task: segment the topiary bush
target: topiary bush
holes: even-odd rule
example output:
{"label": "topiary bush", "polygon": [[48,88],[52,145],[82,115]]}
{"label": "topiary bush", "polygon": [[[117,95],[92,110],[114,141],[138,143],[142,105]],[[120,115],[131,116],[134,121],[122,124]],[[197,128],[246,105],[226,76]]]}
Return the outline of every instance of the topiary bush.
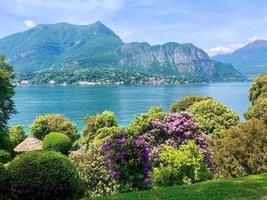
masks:
{"label": "topiary bush", "polygon": [[9,174],[5,167],[0,162],[0,184],[1,182],[0,187],[0,200],[7,200],[11,198],[9,198],[10,196],[10,179]]}
{"label": "topiary bush", "polygon": [[59,153],[55,152],[30,152],[19,155],[8,165],[8,170],[10,175],[11,185],[11,199],[16,200],[77,200],[83,196],[83,185],[80,179],[77,171],[75,167],[71,161],[65,156]]}
{"label": "topiary bush", "polygon": [[106,165],[105,167],[104,162],[105,158],[98,146],[91,144],[85,153],[73,154],[69,157],[73,160],[81,178],[83,180],[85,187],[85,194],[88,196],[93,196],[91,197],[98,196],[111,195],[116,193],[120,190],[119,186],[114,178],[110,175],[107,172]]}
{"label": "topiary bush", "polygon": [[13,126],[9,129],[8,133],[9,139],[12,144],[13,147],[15,147],[19,144],[26,139],[26,136],[22,125],[21,124],[17,124]]}
{"label": "topiary bush", "polygon": [[267,132],[267,126],[262,120],[253,119],[242,123],[237,126],[224,131],[220,139],[214,141],[212,147],[214,156],[213,154],[214,161],[217,167],[218,176],[223,177],[236,177],[267,172]]}
{"label": "topiary bush", "polygon": [[254,118],[259,119],[263,119],[264,116],[263,116],[267,111],[267,98],[260,98],[256,100],[253,105],[250,106],[248,110],[244,115],[247,120]]}
{"label": "topiary bush", "polygon": [[68,119],[63,116],[64,115],[56,114],[47,114],[49,115],[45,115],[36,117],[35,121],[30,125],[30,129],[32,136],[33,136],[41,140],[48,134],[52,132],[58,132],[62,133],[66,135],[74,141],[77,137],[77,128],[76,124],[75,124]]}
{"label": "topiary bush", "polygon": [[105,111],[101,113],[94,116],[87,116],[85,119],[85,126],[83,130],[83,136],[89,137],[88,138],[88,140],[91,141],[93,140],[97,133],[98,129],[105,128],[113,127],[117,127],[117,123],[115,114],[113,112],[107,111]]}
{"label": "topiary bush", "polygon": [[199,151],[197,146],[194,141],[189,140],[185,144],[181,145],[179,149],[169,146],[165,146],[159,154],[159,166],[154,168],[153,169],[151,174],[152,180],[152,187],[155,188],[162,186],[170,186],[176,184],[189,184],[201,181],[204,181],[212,178],[211,172],[204,160],[204,153]]}
{"label": "topiary bush", "polygon": [[136,116],[127,129],[127,134],[132,135],[130,136],[140,135],[145,133],[149,131],[153,128],[152,122],[157,119],[163,119],[166,114],[166,113],[162,111],[162,107],[160,106],[156,107],[154,107],[150,108],[148,112],[144,113],[143,112],[140,116]]}
{"label": "topiary bush", "polygon": [[72,144],[72,143],[71,139],[67,136],[61,133],[53,132],[45,136],[43,142],[43,149],[45,150],[61,152],[63,154],[69,154],[67,153],[71,150]]}
{"label": "topiary bush", "polygon": [[199,102],[205,100],[212,99],[211,97],[205,96],[187,96],[185,97],[184,97],[180,99],[171,105],[170,110],[170,112],[180,112],[185,111],[192,105],[197,102]]}
{"label": "topiary bush", "polygon": [[221,131],[225,129],[227,129],[238,124],[239,122],[239,115],[235,112],[229,109],[224,105],[217,101],[213,99],[208,99],[210,100],[206,100],[198,102],[194,104],[187,109],[187,111],[193,114],[193,118],[199,122],[202,129],[207,133],[215,137],[219,136]]}
{"label": "topiary bush", "polygon": [[265,74],[263,74],[256,78],[253,83],[249,90],[249,99],[254,105],[254,103],[258,98],[263,97],[267,97],[267,73]]}

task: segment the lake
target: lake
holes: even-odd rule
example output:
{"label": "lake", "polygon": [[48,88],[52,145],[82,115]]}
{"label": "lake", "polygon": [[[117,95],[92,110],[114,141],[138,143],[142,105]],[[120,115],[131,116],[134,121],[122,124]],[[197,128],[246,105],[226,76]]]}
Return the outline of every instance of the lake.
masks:
{"label": "lake", "polygon": [[144,86],[93,86],[89,87],[71,86],[17,86],[14,99],[18,113],[10,119],[9,126],[18,123],[24,124],[26,131],[36,116],[48,113],[61,113],[73,121],[78,124],[80,132],[83,126],[83,120],[86,115],[92,115],[105,110],[110,110],[115,112],[120,125],[127,126],[134,116],[146,111],[152,106],[157,105],[162,105],[165,111],[168,110],[170,105],[178,99],[185,96],[194,95],[203,95],[212,96],[240,114],[243,119],[243,115],[250,103],[247,96],[251,82],[232,82],[230,83],[208,83],[198,84],[176,85]]}

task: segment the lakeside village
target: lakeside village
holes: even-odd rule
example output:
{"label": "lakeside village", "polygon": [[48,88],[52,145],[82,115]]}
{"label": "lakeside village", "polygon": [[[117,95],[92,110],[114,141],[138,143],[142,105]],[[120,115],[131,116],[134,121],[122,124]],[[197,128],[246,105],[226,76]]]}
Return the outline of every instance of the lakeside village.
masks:
{"label": "lakeside village", "polygon": [[[56,82],[58,81],[53,80],[49,80],[45,85],[49,85],[53,86],[56,85],[65,86],[70,85],[87,86],[106,85],[127,85],[130,83],[126,83],[123,81],[113,81],[109,80],[101,81],[103,80],[89,81],[79,81],[71,84],[65,83],[67,82],[61,83]],[[151,77],[144,80],[140,80],[139,82],[133,82],[129,84],[136,85],[159,85],[178,84],[185,84],[193,82],[193,81],[188,80],[183,82],[179,81],[178,80],[174,81],[164,78],[161,78]],[[29,80],[21,80],[16,82],[15,81],[15,85],[22,86],[36,85]]]}

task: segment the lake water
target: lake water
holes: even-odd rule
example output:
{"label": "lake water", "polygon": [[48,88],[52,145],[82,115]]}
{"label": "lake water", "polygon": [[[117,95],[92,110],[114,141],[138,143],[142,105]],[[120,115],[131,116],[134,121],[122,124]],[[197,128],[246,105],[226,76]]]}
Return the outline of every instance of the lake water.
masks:
{"label": "lake water", "polygon": [[168,110],[169,106],[178,99],[185,96],[194,95],[204,95],[211,96],[215,98],[240,114],[241,118],[249,105],[248,96],[248,89],[251,83],[247,82],[234,82],[230,83],[214,83],[178,85],[144,86],[94,86],[90,87],[68,86],[17,86],[14,99],[18,113],[12,117],[9,124],[22,123],[26,130],[37,115],[49,113],[61,113],[78,124],[79,130],[83,128],[83,120],[86,115],[92,115],[105,110],[110,110],[115,112],[120,125],[127,126],[134,116],[144,112],[154,105],[163,105],[164,110]]}

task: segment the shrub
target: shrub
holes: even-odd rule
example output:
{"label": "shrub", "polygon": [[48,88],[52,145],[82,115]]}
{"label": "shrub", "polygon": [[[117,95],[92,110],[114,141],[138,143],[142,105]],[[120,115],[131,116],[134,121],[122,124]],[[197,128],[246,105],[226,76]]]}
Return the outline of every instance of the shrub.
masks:
{"label": "shrub", "polygon": [[101,151],[98,147],[94,145],[90,145],[87,150],[86,153],[77,154],[73,154],[71,157],[72,161],[73,160],[81,178],[83,180],[85,187],[86,195],[91,196],[111,195],[116,193],[119,189],[119,187],[115,180],[112,176],[107,173],[107,169],[104,165],[104,159],[105,159]]}
{"label": "shrub", "polygon": [[179,149],[169,146],[165,146],[159,154],[159,166],[154,168],[151,175],[152,179],[152,187],[156,188],[160,186],[169,186],[175,184],[189,184],[210,179],[212,176],[210,170],[207,165],[204,161],[204,153],[199,151],[198,150],[198,146],[192,141],[187,141],[187,144],[181,145]]}
{"label": "shrub", "polygon": [[120,187],[124,190],[139,189],[143,189],[147,187],[150,182],[149,174],[151,167],[151,163],[149,157],[149,150],[147,144],[142,136],[138,136],[132,139],[126,135],[125,131],[121,131],[123,132],[117,134],[112,137],[109,141],[102,145],[102,149],[105,154],[105,164],[108,169],[108,173],[114,177],[120,185]]}
{"label": "shrub", "polygon": [[8,172],[2,164],[0,162],[0,184],[1,182],[0,187],[0,200],[5,200],[9,199],[10,191],[10,178]]}
{"label": "shrub", "polygon": [[10,174],[11,180],[11,199],[18,200],[35,200],[39,199],[62,200],[76,200],[83,196],[83,186],[78,174],[72,162],[65,156],[59,153],[55,152],[29,152],[18,156],[8,165],[8,170]]}
{"label": "shrub", "polygon": [[6,163],[12,159],[12,157],[11,153],[5,150],[1,149],[0,150],[0,163]]}
{"label": "shrub", "polygon": [[198,102],[189,107],[187,111],[193,114],[193,118],[199,122],[201,126],[201,127],[206,133],[210,134],[215,137],[219,136],[221,131],[225,129],[227,129],[238,124],[239,122],[239,115],[235,112],[229,109],[225,106],[217,101],[213,99],[208,99],[210,100],[206,100],[199,102]]}
{"label": "shrub", "polygon": [[10,141],[9,140],[8,135],[4,134],[1,134],[0,132],[0,163],[5,163],[11,160],[14,152],[13,151],[13,147]]}
{"label": "shrub", "polygon": [[218,176],[229,177],[236,177],[265,172],[267,172],[267,132],[267,125],[263,122],[257,119],[253,119],[242,123],[237,126],[224,131],[221,138],[213,142],[214,160],[217,166],[218,172]]}
{"label": "shrub", "polygon": [[13,147],[15,147],[19,144],[26,139],[25,133],[23,129],[23,126],[21,124],[17,124],[13,126],[9,129],[9,130],[8,134],[10,142],[11,142]]}
{"label": "shrub", "polygon": [[43,149],[46,150],[57,151],[62,153],[63,154],[69,154],[67,153],[71,150],[72,144],[72,143],[71,139],[67,136],[61,133],[53,132],[45,136],[43,142]]}
{"label": "shrub", "polygon": [[58,132],[62,133],[66,135],[73,140],[75,140],[77,136],[77,129],[76,124],[73,123],[62,115],[58,114],[47,114],[49,115],[38,116],[30,127],[31,135],[41,140],[48,134],[52,132]]}
{"label": "shrub", "polygon": [[149,131],[153,128],[152,122],[157,119],[163,119],[163,117],[167,114],[162,111],[162,107],[160,106],[156,107],[154,107],[150,108],[148,112],[144,113],[143,112],[140,116],[134,117],[136,118],[132,121],[127,130],[127,133],[132,136],[139,135],[143,134]]}
{"label": "shrub", "polygon": [[212,99],[211,97],[205,96],[187,96],[185,97],[184,97],[180,99],[171,105],[170,110],[170,112],[178,112],[185,111],[192,105],[197,102],[199,102],[205,100]]}
{"label": "shrub", "polygon": [[254,104],[255,101],[260,97],[267,97],[267,74],[264,74],[260,75],[260,76],[256,78],[254,82],[250,88],[249,93],[249,100]]}
{"label": "shrub", "polygon": [[164,146],[171,146],[177,149],[184,144],[189,140],[193,140],[198,147],[200,151],[204,152],[205,157],[205,161],[213,171],[213,164],[211,154],[208,144],[211,138],[207,135],[203,133],[199,126],[197,122],[193,120],[191,114],[184,112],[180,113],[174,113],[166,115],[163,120],[157,120],[153,122],[153,129],[144,135],[145,140],[147,141],[151,150],[151,158],[152,156],[154,166],[157,166],[158,158],[158,154]]}
{"label": "shrub", "polygon": [[116,134],[122,131],[122,128],[118,127],[106,127],[98,129],[95,137],[93,141],[93,145],[94,144],[98,146],[104,144],[106,142]]}
{"label": "shrub", "polygon": [[109,111],[105,111],[101,113],[94,116],[87,116],[85,119],[85,126],[83,130],[83,136],[87,136],[90,142],[91,141],[92,141],[96,135],[98,129],[112,127],[116,127],[117,125],[116,117],[114,113]]}
{"label": "shrub", "polygon": [[253,105],[250,106],[248,110],[244,115],[247,120],[254,118],[259,119],[263,119],[263,115],[267,112],[267,98],[260,98],[256,100]]}

